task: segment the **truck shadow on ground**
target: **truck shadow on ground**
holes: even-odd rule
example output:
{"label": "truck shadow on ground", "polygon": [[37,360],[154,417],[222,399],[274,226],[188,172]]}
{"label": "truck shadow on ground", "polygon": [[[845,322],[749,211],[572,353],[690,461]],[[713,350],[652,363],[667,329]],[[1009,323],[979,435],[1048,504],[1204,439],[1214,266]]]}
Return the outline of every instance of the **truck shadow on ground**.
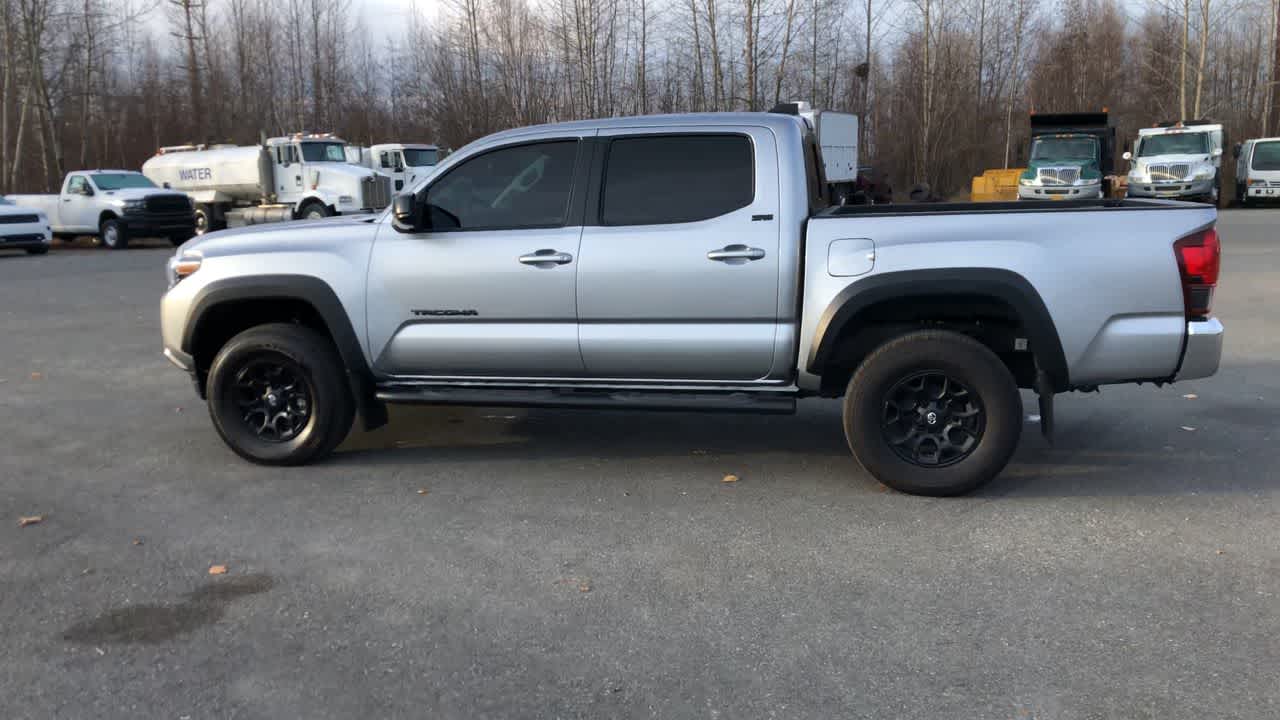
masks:
{"label": "truck shadow on ground", "polygon": [[109,610],[99,616],[76,624],[64,632],[63,640],[79,644],[157,644],[191,632],[200,627],[212,624],[222,618],[230,604],[239,598],[268,591],[275,584],[269,575],[255,574],[227,578],[206,583],[185,596],[184,601],[174,604],[150,604],[130,605]]}
{"label": "truck shadow on ground", "polygon": [[[695,456],[748,458],[765,452],[822,460],[818,466],[796,463],[795,473],[839,473],[839,477],[807,478],[870,487],[878,486],[850,454],[843,435],[839,401],[806,401],[796,416],[423,407],[394,408],[391,424],[372,433],[354,432],[331,462],[352,467],[442,462],[488,462],[592,459],[632,464],[637,459],[665,462]],[[974,497],[1170,495],[1254,492],[1275,487],[1268,475],[1233,471],[1219,446],[1207,437],[1173,427],[1173,435],[1153,427],[1137,426],[1096,406],[1084,405],[1061,415],[1052,445],[1041,435],[1038,423],[1027,420],[1014,461],[993,482],[974,493]],[[1280,410],[1215,406],[1197,406],[1196,424],[1222,417],[1221,423],[1280,424]]]}

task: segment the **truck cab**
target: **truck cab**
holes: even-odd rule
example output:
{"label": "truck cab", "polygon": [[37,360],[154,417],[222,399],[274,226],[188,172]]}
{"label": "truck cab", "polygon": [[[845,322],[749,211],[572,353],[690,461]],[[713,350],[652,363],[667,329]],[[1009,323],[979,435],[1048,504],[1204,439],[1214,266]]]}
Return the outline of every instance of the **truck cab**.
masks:
{"label": "truck cab", "polygon": [[1280,199],[1280,136],[1271,138],[1249,139],[1235,147],[1234,152],[1236,163],[1236,197],[1239,204],[1246,207],[1260,201],[1272,201]]}
{"label": "truck cab", "polygon": [[65,177],[59,195],[14,195],[8,197],[16,204],[35,208],[45,212],[54,235],[64,237],[83,235],[98,237],[104,246],[111,249],[125,248],[132,237],[165,237],[178,246],[190,238],[195,230],[192,204],[184,194],[160,187],[146,176],[136,171],[99,169],[69,172]]}
{"label": "truck cab", "polygon": [[1035,114],[1031,115],[1031,141],[1028,166],[1018,179],[1018,198],[1039,200],[1094,199],[1105,197],[1107,190],[1106,176],[1111,173],[1114,148],[1114,128],[1109,125],[1107,113]]}
{"label": "truck cab", "polygon": [[[289,136],[270,138],[265,142],[269,158],[273,166],[275,202],[296,207],[300,218],[313,219],[344,212],[358,211],[363,205],[355,193],[331,197],[317,196],[322,185],[343,186],[357,186],[367,174],[350,166],[347,159],[347,143],[331,133],[298,133]],[[307,203],[316,198],[320,200]]]}
{"label": "truck cab", "polygon": [[431,173],[443,155],[439,147],[433,144],[413,143],[383,143],[364,148],[348,147],[347,157],[350,161],[370,168],[391,180],[392,190],[398,192],[415,184],[419,180]]}
{"label": "truck cab", "polygon": [[1220,194],[1220,168],[1223,151],[1224,133],[1222,124],[1196,120],[1183,123],[1165,123],[1158,127],[1141,129],[1133,151],[1124,153],[1123,158],[1131,163],[1128,179],[1128,197],[1139,197],[1196,200],[1217,204]]}

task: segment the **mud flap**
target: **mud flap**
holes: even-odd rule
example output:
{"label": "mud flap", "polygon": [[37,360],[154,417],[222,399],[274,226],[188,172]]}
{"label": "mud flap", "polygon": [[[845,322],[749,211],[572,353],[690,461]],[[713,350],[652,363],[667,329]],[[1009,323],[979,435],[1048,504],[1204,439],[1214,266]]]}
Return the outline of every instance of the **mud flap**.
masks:
{"label": "mud flap", "polygon": [[1040,423],[1042,434],[1048,443],[1052,446],[1053,440],[1052,436],[1053,430],[1054,392],[1052,383],[1047,373],[1042,369],[1037,368],[1035,390],[1038,396]]}

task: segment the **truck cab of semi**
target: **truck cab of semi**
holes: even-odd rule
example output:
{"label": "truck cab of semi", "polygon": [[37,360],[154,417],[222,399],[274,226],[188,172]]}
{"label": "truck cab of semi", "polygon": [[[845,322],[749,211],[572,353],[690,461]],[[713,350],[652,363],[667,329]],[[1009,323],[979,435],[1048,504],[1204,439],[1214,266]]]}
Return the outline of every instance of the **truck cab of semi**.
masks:
{"label": "truck cab of semi", "polygon": [[393,190],[397,192],[414,185],[431,172],[439,161],[442,154],[436,145],[405,143],[384,143],[370,146],[367,150],[366,164],[377,172],[390,178]]}
{"label": "truck cab of semi", "polygon": [[1019,177],[1018,198],[1043,200],[1088,199],[1103,198],[1107,193],[1106,178],[1112,171],[1114,147],[1114,128],[1110,126],[1106,112],[1099,113],[1031,114],[1031,143],[1027,169]]}
{"label": "truck cab of semi", "polygon": [[1140,129],[1138,139],[1132,152],[1127,152],[1122,156],[1131,163],[1128,179],[1128,196],[1196,200],[1218,204],[1221,185],[1220,168],[1225,138],[1223,125],[1202,120],[1194,120],[1178,123],[1163,123],[1158,127]]}
{"label": "truck cab of semi", "polygon": [[188,145],[164,147],[143,165],[143,173],[156,182],[188,194],[196,206],[197,234],[230,227],[299,219],[317,219],[330,216],[375,212],[390,204],[390,181],[370,169],[348,162],[347,142],[331,133],[298,133],[266,139],[257,146],[215,145]]}
{"label": "truck cab of semi", "polygon": [[1240,205],[1247,207],[1259,201],[1271,201],[1280,200],[1280,137],[1248,139],[1234,147],[1236,163],[1236,198]]}

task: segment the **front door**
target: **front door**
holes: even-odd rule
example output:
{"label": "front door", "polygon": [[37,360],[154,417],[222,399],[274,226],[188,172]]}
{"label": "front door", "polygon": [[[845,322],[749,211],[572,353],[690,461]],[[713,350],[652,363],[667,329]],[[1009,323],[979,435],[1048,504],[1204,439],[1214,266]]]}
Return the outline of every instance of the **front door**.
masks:
{"label": "front door", "polygon": [[86,175],[76,174],[68,179],[67,190],[61,197],[59,216],[64,228],[81,232],[98,232],[99,206],[92,195],[97,192]]}
{"label": "front door", "polygon": [[766,129],[724,129],[698,127],[681,134],[657,134],[641,129],[601,133],[602,177],[599,203],[589,203],[578,271],[578,299],[581,348],[587,373],[596,378],[743,381],[763,380],[770,374],[778,325],[779,271],[778,171],[774,136]]}
{"label": "front door", "polygon": [[582,200],[574,195],[586,170],[582,139],[574,137],[522,142],[482,152],[455,165],[417,194],[429,213],[429,229],[420,233],[399,233],[388,225],[379,232],[371,260],[369,294],[370,344],[378,372],[401,376],[577,377],[583,373],[576,326],[576,274],[581,232]]}

